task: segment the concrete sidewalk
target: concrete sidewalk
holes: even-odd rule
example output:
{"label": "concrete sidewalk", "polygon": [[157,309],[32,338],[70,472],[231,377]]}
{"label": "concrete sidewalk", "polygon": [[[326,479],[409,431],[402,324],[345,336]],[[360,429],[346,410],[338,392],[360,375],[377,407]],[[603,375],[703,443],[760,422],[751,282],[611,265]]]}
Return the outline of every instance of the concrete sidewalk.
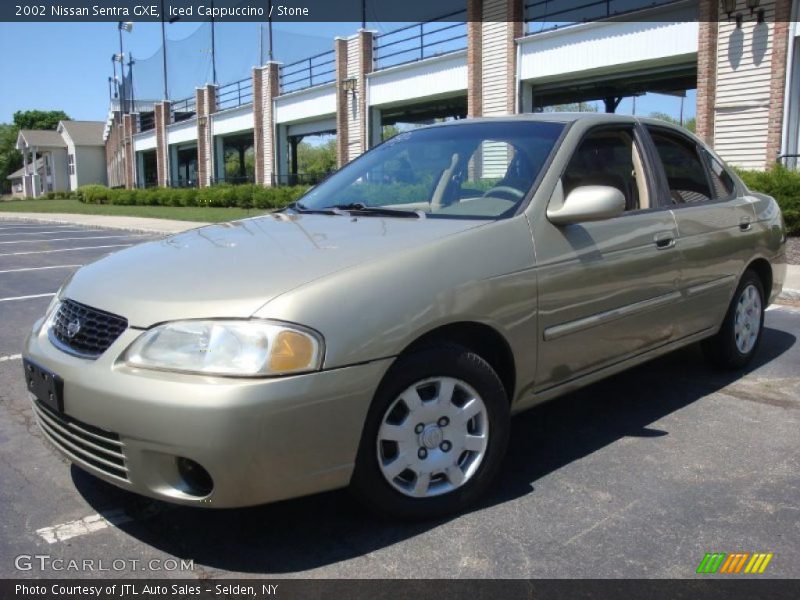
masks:
{"label": "concrete sidewalk", "polygon": [[112,229],[119,229],[138,232],[170,234],[177,233],[210,224],[204,222],[184,221],[164,219],[122,216],[58,213],[32,213],[0,212],[0,225],[4,221],[18,221],[60,224],[67,224]]}
{"label": "concrete sidewalk", "polygon": [[800,266],[796,265],[787,265],[787,271],[781,296],[783,298],[794,300],[800,300]]}

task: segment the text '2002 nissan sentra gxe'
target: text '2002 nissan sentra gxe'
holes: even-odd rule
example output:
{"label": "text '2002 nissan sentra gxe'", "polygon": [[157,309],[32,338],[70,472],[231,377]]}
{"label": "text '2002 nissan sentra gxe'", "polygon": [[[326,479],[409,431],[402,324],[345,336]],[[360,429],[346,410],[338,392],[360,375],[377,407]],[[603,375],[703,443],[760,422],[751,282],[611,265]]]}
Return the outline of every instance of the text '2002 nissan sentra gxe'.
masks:
{"label": "text '2002 nissan sentra gxe'", "polygon": [[749,191],[709,148],[687,132],[658,121],[618,116],[552,114],[448,123],[401,133],[357,159],[281,212],[194,230],[124,250],[82,268],[63,286],[25,344],[24,368],[38,423],[54,446],[87,472],[135,493],[182,504],[215,507],[254,505],[347,486],[371,507],[396,516],[425,517],[458,511],[488,488],[506,451],[510,415],[695,341],[718,367],[742,368],[758,349],[765,307],[780,292],[785,272],[785,229],[775,200]]}

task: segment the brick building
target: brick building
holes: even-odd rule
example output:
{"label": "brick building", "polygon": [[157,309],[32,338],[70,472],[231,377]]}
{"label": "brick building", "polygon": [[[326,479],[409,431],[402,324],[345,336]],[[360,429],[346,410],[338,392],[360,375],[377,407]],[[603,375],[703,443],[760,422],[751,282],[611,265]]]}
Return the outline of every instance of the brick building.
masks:
{"label": "brick building", "polygon": [[[458,20],[434,21],[383,33],[361,30],[348,37],[332,40],[330,52],[290,64],[271,62],[254,68],[250,78],[225,85],[199,87],[190,98],[137,104],[132,115],[112,111],[105,133],[110,185],[203,185],[224,181],[254,181],[265,186],[297,181],[297,143],[306,135],[336,133],[339,167],[380,141],[383,126],[399,122],[428,122],[433,119],[509,115],[577,101],[601,100],[608,110],[615,110],[622,98],[649,92],[679,94],[696,88],[697,131],[730,163],[748,169],[765,169],[779,161],[796,168],[800,125],[800,0],[657,0],[635,13],[548,28],[557,13],[536,16],[523,0],[467,0]],[[244,169],[245,154],[252,155],[253,170]],[[240,169],[231,171],[238,152]]]}

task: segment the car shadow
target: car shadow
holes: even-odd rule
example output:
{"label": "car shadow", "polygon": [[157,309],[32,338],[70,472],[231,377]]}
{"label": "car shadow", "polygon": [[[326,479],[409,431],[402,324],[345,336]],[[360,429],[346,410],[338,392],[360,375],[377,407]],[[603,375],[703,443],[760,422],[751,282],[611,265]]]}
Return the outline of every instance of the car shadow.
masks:
{"label": "car shadow", "polygon": [[[254,508],[214,510],[175,506],[141,498],[110,485],[72,466],[72,477],[77,490],[98,513],[121,507],[134,519],[116,526],[141,542],[177,557],[194,560],[194,565],[247,573],[292,573],[333,564],[387,547],[436,527],[449,519],[418,523],[398,522],[376,516],[366,511],[344,490]],[[627,436],[651,437],[669,434],[649,426],[655,421],[737,381],[744,373],[712,371],[695,346],[676,352],[553,401],[538,406],[512,419],[509,452],[493,489],[474,510],[484,509],[532,493],[538,479]],[[759,353],[745,374],[778,358],[796,344],[796,337],[779,329],[765,328]]]}

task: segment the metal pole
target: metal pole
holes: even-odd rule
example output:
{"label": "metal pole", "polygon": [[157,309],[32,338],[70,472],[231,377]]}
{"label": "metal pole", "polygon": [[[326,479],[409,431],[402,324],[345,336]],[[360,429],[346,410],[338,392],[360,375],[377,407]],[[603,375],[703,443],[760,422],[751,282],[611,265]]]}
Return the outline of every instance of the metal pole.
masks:
{"label": "metal pole", "polygon": [[123,45],[122,22],[118,22],[118,27],[120,51],[119,62],[120,60],[121,80],[120,103],[121,110],[123,114],[126,109],[126,93],[125,86],[126,86],[124,70],[124,58]]}
{"label": "metal pole", "polygon": [[263,25],[259,23],[258,27],[259,41],[259,66],[262,66],[264,64],[263,43]]}
{"label": "metal pole", "polygon": [[217,84],[216,57],[215,52],[215,20],[213,14],[214,8],[214,4],[213,0],[212,0],[211,5],[212,14],[211,19],[211,31],[212,53],[212,78],[215,85]]}
{"label": "metal pole", "polygon": [[684,106],[685,92],[684,94],[681,98],[680,103],[680,125],[683,126],[684,124]]}
{"label": "metal pole", "polygon": [[130,83],[130,92],[129,96],[130,108],[130,112],[136,112],[135,105],[135,95],[133,81],[133,66],[135,63],[131,52],[129,59],[128,68]]}
{"label": "metal pole", "polygon": [[163,70],[164,100],[169,100],[168,83],[167,54],[167,49],[165,28],[164,9],[164,0],[161,0],[161,26],[162,42],[163,64]]}
{"label": "metal pole", "polygon": [[112,66],[113,70],[115,98],[119,98],[119,79],[117,78],[116,63],[116,57],[112,55]]}
{"label": "metal pole", "polygon": [[273,34],[271,14],[272,14],[272,1],[270,0],[269,3],[268,33],[268,57],[270,62],[273,61]]}

